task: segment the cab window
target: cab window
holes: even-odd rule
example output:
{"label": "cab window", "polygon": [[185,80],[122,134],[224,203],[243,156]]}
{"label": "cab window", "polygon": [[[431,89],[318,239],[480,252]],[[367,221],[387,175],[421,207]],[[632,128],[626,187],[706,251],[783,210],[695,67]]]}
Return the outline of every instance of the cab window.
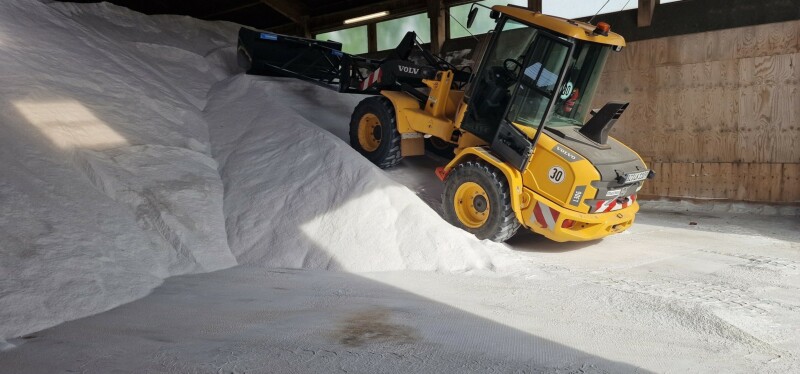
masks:
{"label": "cab window", "polygon": [[569,49],[569,45],[560,43],[555,39],[541,36],[537,42],[526,61],[523,75],[508,113],[508,121],[522,125],[537,128],[545,116],[548,105],[554,96],[559,75],[564,65]]}

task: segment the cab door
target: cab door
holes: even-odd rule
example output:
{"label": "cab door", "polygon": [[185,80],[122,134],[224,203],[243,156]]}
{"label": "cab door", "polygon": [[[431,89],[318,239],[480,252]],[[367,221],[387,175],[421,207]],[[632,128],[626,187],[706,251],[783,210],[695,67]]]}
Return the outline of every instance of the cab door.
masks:
{"label": "cab door", "polygon": [[521,70],[522,61],[538,30],[513,20],[503,17],[499,21],[481,61],[478,71],[465,96],[468,108],[460,127],[490,144],[494,138],[498,127],[506,111],[511,98],[511,94]]}
{"label": "cab door", "polygon": [[[574,44],[563,38],[544,32],[540,30],[524,61],[522,70],[506,112],[499,125],[492,143],[492,150],[520,170],[524,170],[531,158],[535,146],[543,127],[552,111],[556,95],[562,85],[571,53]],[[536,129],[534,137],[530,140],[515,124]]]}

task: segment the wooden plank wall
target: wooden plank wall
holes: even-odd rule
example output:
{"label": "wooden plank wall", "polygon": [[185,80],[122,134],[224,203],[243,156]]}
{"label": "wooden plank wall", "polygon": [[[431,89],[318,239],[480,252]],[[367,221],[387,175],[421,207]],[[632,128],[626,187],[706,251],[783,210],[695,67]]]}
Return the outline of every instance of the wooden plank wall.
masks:
{"label": "wooden plank wall", "polygon": [[800,202],[800,20],[632,42],[621,53],[612,53],[600,83],[593,107],[598,108],[609,100],[628,100],[631,104],[611,133],[638,152],[658,174],[655,180],[647,182],[641,194],[651,196],[726,199],[746,201],[792,203]]}

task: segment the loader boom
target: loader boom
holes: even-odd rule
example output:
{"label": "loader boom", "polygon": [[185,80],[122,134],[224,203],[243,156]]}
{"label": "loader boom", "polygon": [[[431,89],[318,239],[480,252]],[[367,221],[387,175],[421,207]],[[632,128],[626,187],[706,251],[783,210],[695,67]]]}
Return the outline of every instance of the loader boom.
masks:
{"label": "loader boom", "polygon": [[[300,79],[341,93],[378,94],[381,90],[405,91],[424,103],[428,97],[415,89],[424,86],[423,79],[435,79],[437,72],[450,69],[455,69],[456,83],[463,84],[469,81],[470,74],[460,71],[445,61],[434,56],[418,45],[415,32],[408,32],[396,48],[384,60],[375,60],[349,54],[341,51],[341,44],[337,42],[316,40],[257,31],[242,27],[239,32],[238,49],[238,62],[247,74],[290,77]],[[420,53],[426,64],[422,65],[414,63],[408,59],[414,51]]]}

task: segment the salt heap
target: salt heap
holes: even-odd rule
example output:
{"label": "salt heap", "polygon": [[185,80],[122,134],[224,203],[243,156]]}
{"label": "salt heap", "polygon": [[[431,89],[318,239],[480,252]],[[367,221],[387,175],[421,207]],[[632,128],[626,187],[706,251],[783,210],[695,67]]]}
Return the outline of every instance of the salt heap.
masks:
{"label": "salt heap", "polygon": [[108,4],[43,3],[31,0],[0,1],[0,125],[0,238],[0,339],[20,336],[64,321],[98,313],[142,297],[169,276],[216,270],[236,265],[366,271],[409,269],[455,271],[492,268],[505,247],[479,240],[447,224],[409,189],[395,182],[327,130],[345,134],[350,113],[360,97],[341,95],[302,82],[242,75],[235,65],[237,25],[173,16],[147,16]]}
{"label": "salt heap", "polygon": [[150,17],[108,4],[43,4],[37,1],[12,0],[0,2],[0,125],[0,238],[0,338],[18,336],[68,320],[97,313],[144,296],[165,278],[177,274],[212,271],[237,264],[227,245],[222,208],[222,184],[210,155],[207,128],[201,113],[207,91],[214,82],[230,74],[219,55],[229,56],[237,27],[229,24],[203,22],[184,17],[166,16]]}

